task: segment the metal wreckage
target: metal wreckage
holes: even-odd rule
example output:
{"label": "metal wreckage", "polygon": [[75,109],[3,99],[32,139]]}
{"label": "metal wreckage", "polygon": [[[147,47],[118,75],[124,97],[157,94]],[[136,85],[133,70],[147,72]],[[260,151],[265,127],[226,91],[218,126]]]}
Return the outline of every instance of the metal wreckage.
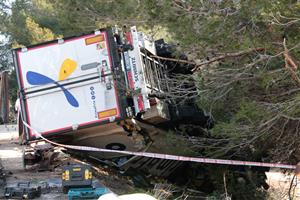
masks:
{"label": "metal wreckage", "polygon": [[8,71],[2,71],[0,74],[0,124],[7,123],[9,122],[9,100],[8,83],[9,83],[8,79],[8,75],[9,75]]}
{"label": "metal wreckage", "polygon": [[[192,97],[182,103],[182,99],[172,96],[176,90],[184,91],[185,87],[197,88],[193,84],[188,86],[184,84],[174,86],[171,78],[177,75],[185,75],[192,74],[192,65],[163,60],[159,57],[173,57],[174,48],[163,40],[153,41],[144,34],[133,27],[126,31],[114,27],[99,30],[86,34],[47,42],[17,49],[13,51],[15,65],[20,92],[19,133],[23,140],[29,143],[39,140],[30,127],[39,132],[42,136],[59,143],[94,147],[117,150],[157,152],[164,153],[163,149],[169,145],[165,132],[179,124],[194,124],[206,128],[211,128],[213,124],[212,118],[197,107]],[[118,168],[125,171],[142,172],[167,177],[180,165],[180,161],[165,160],[108,153],[71,151],[77,154]],[[29,126],[24,126],[24,122]]]}

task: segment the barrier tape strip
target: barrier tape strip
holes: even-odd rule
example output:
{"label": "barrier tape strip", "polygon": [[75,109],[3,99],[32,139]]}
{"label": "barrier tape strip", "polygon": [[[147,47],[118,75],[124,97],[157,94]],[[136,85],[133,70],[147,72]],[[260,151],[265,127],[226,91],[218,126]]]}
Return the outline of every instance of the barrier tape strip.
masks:
{"label": "barrier tape strip", "polygon": [[37,131],[25,122],[23,120],[23,124],[34,132],[36,136],[41,138],[45,141],[50,143],[56,146],[64,147],[64,148],[83,151],[102,152],[112,153],[116,153],[128,155],[140,156],[145,157],[162,159],[180,161],[184,161],[202,163],[216,164],[231,165],[245,166],[268,167],[273,168],[292,169],[296,169],[296,165],[292,165],[276,163],[253,162],[249,161],[229,160],[221,159],[203,158],[195,157],[179,156],[166,154],[156,153],[142,152],[124,151],[107,149],[97,148],[95,147],[83,146],[67,145],[54,142],[44,137]]}

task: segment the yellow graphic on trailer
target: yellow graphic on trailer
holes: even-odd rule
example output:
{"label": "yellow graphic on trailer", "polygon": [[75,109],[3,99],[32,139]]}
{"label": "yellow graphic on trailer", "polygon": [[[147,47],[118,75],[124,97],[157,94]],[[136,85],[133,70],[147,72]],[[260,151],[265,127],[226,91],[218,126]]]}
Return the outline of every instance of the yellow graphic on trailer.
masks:
{"label": "yellow graphic on trailer", "polygon": [[[26,75],[27,80],[29,84],[34,85],[43,85],[51,83],[57,84],[56,85],[61,88],[67,100],[71,105],[75,107],[79,107],[79,104],[75,97],[62,85],[58,82],[47,76],[33,71],[28,71]],[[64,80],[73,73],[77,66],[77,63],[74,61],[70,59],[65,59],[61,66],[58,79],[59,81]]]}
{"label": "yellow graphic on trailer", "polygon": [[58,80],[60,81],[64,80],[70,75],[74,72],[77,66],[77,64],[74,60],[67,58],[69,59],[65,59],[61,66],[59,74],[59,76]]}

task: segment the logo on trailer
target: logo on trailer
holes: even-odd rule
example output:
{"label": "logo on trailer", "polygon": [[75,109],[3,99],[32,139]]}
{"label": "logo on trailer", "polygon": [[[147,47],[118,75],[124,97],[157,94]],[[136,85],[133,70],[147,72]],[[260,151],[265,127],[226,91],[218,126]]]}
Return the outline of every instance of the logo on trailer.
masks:
{"label": "logo on trailer", "polygon": [[[34,85],[43,85],[47,84],[52,83],[56,84],[63,92],[65,96],[68,103],[74,107],[79,107],[79,104],[75,97],[62,85],[49,77],[39,73],[31,71],[28,71],[26,74],[26,78],[29,84]],[[65,59],[62,64],[60,70],[58,80],[59,81],[65,80],[68,77],[74,72],[77,66],[77,64],[74,60],[70,59]]]}
{"label": "logo on trailer", "polygon": [[139,81],[138,72],[136,64],[136,59],[134,57],[131,59],[132,61],[133,70],[134,74],[134,78],[135,82],[138,82]]}
{"label": "logo on trailer", "polygon": [[95,115],[95,118],[99,117],[98,116],[96,105],[96,98],[94,88],[92,85],[90,88],[91,99],[93,103],[93,107]]}

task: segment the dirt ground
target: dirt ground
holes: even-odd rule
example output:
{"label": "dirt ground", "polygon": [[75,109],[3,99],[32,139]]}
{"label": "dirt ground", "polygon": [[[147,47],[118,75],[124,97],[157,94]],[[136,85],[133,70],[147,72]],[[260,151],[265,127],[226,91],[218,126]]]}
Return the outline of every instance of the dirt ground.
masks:
{"label": "dirt ground", "polygon": [[[0,152],[1,164],[3,165],[6,176],[6,186],[13,186],[20,182],[26,182],[30,181],[34,185],[39,185],[46,181],[49,185],[50,189],[50,193],[44,194],[38,199],[44,200],[57,199],[62,199],[60,200],[68,199],[66,195],[62,193],[61,184],[60,174],[61,174],[60,170],[52,172],[47,171],[43,172],[38,172],[34,170],[25,170],[23,162],[23,153],[25,146],[20,146],[17,140],[2,140],[0,143]],[[0,187],[0,199],[4,199],[4,187]]]}
{"label": "dirt ground", "polygon": [[[61,184],[61,180],[62,166],[68,163],[86,163],[80,160],[74,158],[67,154],[60,152],[58,161],[56,163],[57,167],[52,171],[48,171],[38,172],[34,166],[28,167],[29,166],[24,167],[23,158],[23,154],[25,146],[19,145],[17,140],[14,134],[10,134],[9,136],[4,136],[4,132],[1,132],[2,138],[0,136],[0,160],[4,168],[6,175],[6,186],[10,186],[15,185],[19,182],[25,182],[30,181],[34,185],[42,185],[48,183],[50,190],[50,192],[44,194],[39,198],[35,198],[41,200],[56,199],[63,200],[68,199],[66,194],[63,194]],[[122,176],[118,172],[111,169],[107,169],[103,167],[93,165],[93,186],[104,186],[113,192],[119,195],[122,194],[131,193],[136,191],[131,180],[127,177]],[[4,186],[0,186],[0,199],[4,199]]]}

